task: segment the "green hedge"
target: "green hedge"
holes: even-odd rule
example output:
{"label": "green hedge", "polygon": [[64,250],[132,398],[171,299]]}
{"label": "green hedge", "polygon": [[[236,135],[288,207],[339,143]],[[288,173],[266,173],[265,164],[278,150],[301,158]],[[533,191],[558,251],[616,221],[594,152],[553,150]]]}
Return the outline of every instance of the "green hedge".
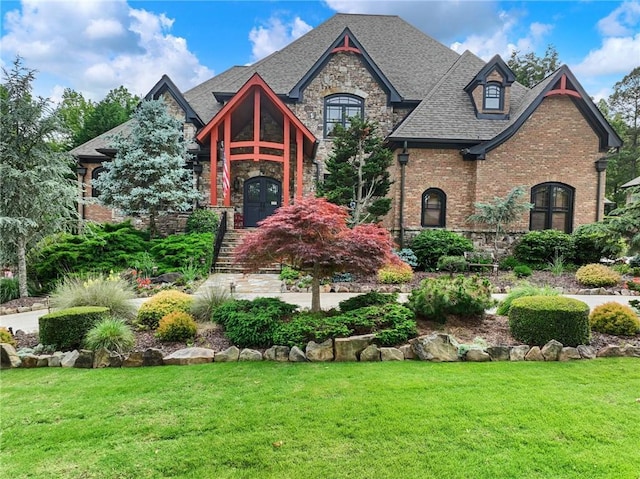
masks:
{"label": "green hedge", "polygon": [[530,345],[536,345],[541,346],[554,339],[560,342],[565,346],[575,346],[589,343],[590,336],[589,313],[589,306],[585,303],[575,299],[562,296],[528,296],[513,300],[509,312],[509,325],[512,336],[518,340]]}
{"label": "green hedge", "polygon": [[68,351],[81,347],[83,341],[88,331],[99,321],[108,317],[109,309],[104,307],[87,306],[59,310],[45,315],[39,318],[39,338],[41,343],[46,346],[53,346],[56,350]]}
{"label": "green hedge", "polygon": [[438,259],[443,256],[462,256],[465,251],[474,251],[473,243],[468,239],[457,233],[450,231],[438,229],[432,230],[424,230],[411,241],[411,248],[417,258],[419,267],[424,270],[429,271],[436,270]]}

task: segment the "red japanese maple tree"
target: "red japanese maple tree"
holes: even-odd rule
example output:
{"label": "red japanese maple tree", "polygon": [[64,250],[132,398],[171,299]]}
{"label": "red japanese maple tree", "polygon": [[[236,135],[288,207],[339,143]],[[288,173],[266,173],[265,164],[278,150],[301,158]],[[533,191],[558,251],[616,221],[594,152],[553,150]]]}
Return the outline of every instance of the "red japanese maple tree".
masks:
{"label": "red japanese maple tree", "polygon": [[245,265],[246,269],[251,270],[276,262],[285,263],[299,270],[309,273],[312,278],[312,311],[320,311],[320,280],[339,272],[347,272],[367,274],[374,272],[383,265],[400,261],[392,252],[394,244],[388,231],[380,226],[369,224],[358,225],[352,229],[347,226],[349,215],[346,209],[329,202],[323,198],[310,198],[297,199],[295,204],[281,207],[272,215],[261,222],[256,230],[245,235],[241,243],[235,250],[235,260]]}

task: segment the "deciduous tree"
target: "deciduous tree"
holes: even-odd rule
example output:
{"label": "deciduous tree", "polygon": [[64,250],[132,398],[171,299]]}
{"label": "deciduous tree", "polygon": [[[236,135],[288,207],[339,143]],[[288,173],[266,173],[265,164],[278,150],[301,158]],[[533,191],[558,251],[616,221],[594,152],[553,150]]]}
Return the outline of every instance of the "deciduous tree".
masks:
{"label": "deciduous tree", "polygon": [[127,215],[138,216],[148,215],[151,235],[157,235],[156,220],[158,215],[187,210],[200,195],[194,187],[191,172],[184,167],[189,156],[183,135],[181,122],[168,113],[166,106],[162,100],[150,100],[143,102],[135,114],[132,129],[128,136],[119,135],[112,139],[112,146],[117,152],[113,161],[103,163],[105,170],[92,185],[100,191],[99,201],[107,207],[118,209]]}
{"label": "deciduous tree", "polygon": [[553,45],[548,45],[544,57],[539,57],[532,52],[527,53],[523,55],[519,51],[513,50],[510,58],[507,63],[515,75],[518,82],[528,87],[533,87],[560,66],[557,51]]}
{"label": "deciduous tree", "polygon": [[7,258],[17,261],[20,293],[21,298],[28,296],[27,284],[26,253],[29,246],[44,235],[69,228],[77,224],[77,185],[72,167],[73,161],[68,155],[54,151],[52,144],[60,132],[60,123],[48,99],[34,96],[32,90],[35,72],[24,67],[20,58],[16,58],[10,71],[3,69],[3,82],[0,97],[0,240],[2,248],[0,257],[3,261]]}
{"label": "deciduous tree", "polygon": [[309,273],[312,278],[312,311],[320,311],[320,280],[339,272],[373,273],[384,264],[401,261],[392,252],[393,242],[387,230],[376,225],[368,224],[359,225],[350,230],[347,224],[349,214],[346,209],[331,203],[323,198],[302,198],[292,205],[281,207],[272,215],[261,222],[256,230],[246,234],[241,244],[236,248],[235,255],[236,261],[244,264],[249,269],[254,269],[277,262],[282,262]]}
{"label": "deciduous tree", "polygon": [[358,224],[377,221],[390,210],[391,199],[385,198],[391,184],[388,171],[393,159],[392,152],[384,146],[383,139],[377,132],[377,126],[374,122],[353,117],[348,128],[337,125],[334,130],[334,147],[326,162],[326,168],[329,175],[318,187],[318,195],[323,196],[333,203],[351,208],[352,224]]}

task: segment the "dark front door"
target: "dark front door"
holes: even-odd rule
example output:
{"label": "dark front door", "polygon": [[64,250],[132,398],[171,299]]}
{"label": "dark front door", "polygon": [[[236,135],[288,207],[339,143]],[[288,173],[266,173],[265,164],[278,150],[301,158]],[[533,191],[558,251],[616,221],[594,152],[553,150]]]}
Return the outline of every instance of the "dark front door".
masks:
{"label": "dark front door", "polygon": [[281,204],[281,182],[269,177],[255,177],[244,181],[244,227],[256,227],[258,222],[272,214]]}

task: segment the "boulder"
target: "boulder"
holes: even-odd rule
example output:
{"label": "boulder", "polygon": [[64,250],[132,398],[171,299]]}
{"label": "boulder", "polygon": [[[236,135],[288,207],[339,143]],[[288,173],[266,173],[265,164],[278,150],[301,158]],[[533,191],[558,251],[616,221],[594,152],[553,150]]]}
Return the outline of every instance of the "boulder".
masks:
{"label": "boulder", "polygon": [[414,359],[418,358],[417,357],[415,353],[411,344],[404,344],[406,345],[402,345],[398,348],[403,354],[405,359],[409,360]]}
{"label": "boulder", "polygon": [[149,348],[144,351],[142,356],[143,360],[142,366],[159,366],[163,365],[163,353],[160,349],[154,348]]}
{"label": "boulder", "polygon": [[37,367],[48,367],[49,365],[49,360],[51,357],[51,355],[40,355],[38,356]]}
{"label": "boulder", "polygon": [[111,351],[109,355],[109,367],[115,368],[119,368],[123,366],[124,358],[121,354],[115,351]]}
{"label": "boulder", "polygon": [[492,356],[487,352],[481,349],[476,348],[472,348],[467,351],[464,357],[466,361],[473,362],[487,362],[492,360]]}
{"label": "boulder", "polygon": [[380,350],[377,345],[371,344],[363,350],[360,354],[360,361],[367,362],[374,362],[381,361],[381,355]]}
{"label": "boulder", "polygon": [[289,357],[288,358],[290,362],[306,362],[307,360],[305,353],[298,347],[297,346],[293,346],[290,351],[289,353]]}
{"label": "boulder", "polygon": [[459,361],[458,350],[459,344],[452,336],[441,333],[436,333],[413,339],[410,342],[414,351],[419,359],[438,362],[450,362]]}
{"label": "boulder", "polygon": [[545,359],[541,352],[540,347],[536,346],[532,347],[531,348],[525,356],[525,360],[528,361],[544,361]]}
{"label": "boulder", "polygon": [[403,353],[400,349],[392,347],[381,347],[380,349],[381,361],[402,361],[406,358]]}
{"label": "boulder", "polygon": [[558,357],[558,360],[561,361],[578,360],[582,358],[576,347],[563,347]]}
{"label": "boulder", "polygon": [[122,367],[141,367],[143,364],[143,353],[139,351],[134,351],[125,356],[124,361],[123,359]]}
{"label": "boulder", "polygon": [[264,354],[264,360],[283,362],[288,362],[289,358],[290,348],[286,346],[273,346],[266,350]]}
{"label": "boulder", "polygon": [[163,361],[165,365],[187,365],[208,363],[213,362],[215,352],[211,349],[199,347],[191,347],[178,350],[165,357]]}
{"label": "boulder", "polygon": [[75,363],[78,358],[80,354],[77,350],[72,350],[74,351],[68,352],[62,357],[61,362],[61,367],[65,368],[66,367],[74,367]]}
{"label": "boulder", "polygon": [[354,336],[346,338],[336,338],[334,342],[335,348],[335,361],[358,361],[362,351],[370,345],[375,337],[373,334],[365,334],[367,335]]}
{"label": "boulder", "polygon": [[170,283],[174,283],[184,275],[178,272],[170,272],[158,276],[151,279],[151,283],[154,284]]}
{"label": "boulder", "polygon": [[639,357],[640,359],[640,346],[632,346],[628,345],[624,347],[623,346],[622,351],[623,355],[629,357]]}
{"label": "boulder", "polygon": [[526,354],[529,352],[530,348],[528,345],[519,345],[517,346],[513,346],[510,351],[510,358],[509,356],[510,361],[521,361],[525,360]]}
{"label": "boulder", "polygon": [[239,357],[239,361],[262,361],[263,357],[261,352],[253,349],[245,348],[240,352]]}
{"label": "boulder", "polygon": [[594,347],[586,345],[580,345],[576,348],[582,359],[595,359],[596,357],[596,351]]}
{"label": "boulder", "polygon": [[110,366],[110,351],[103,347],[94,352],[93,368],[104,368]]}
{"label": "boulder", "polygon": [[497,345],[495,346],[486,347],[486,351],[489,355],[492,361],[510,361],[510,346]]}
{"label": "boulder", "polygon": [[0,343],[0,369],[4,369],[15,368],[20,367],[22,362],[15,349],[11,344],[5,343]]}
{"label": "boulder", "polygon": [[312,341],[309,342],[306,347],[306,356],[309,361],[320,362],[334,361],[333,342],[332,338],[327,340],[319,344]]}
{"label": "boulder", "polygon": [[81,349],[79,355],[74,365],[75,368],[86,368],[91,369],[93,366],[94,352],[91,350]]}
{"label": "boulder", "polygon": [[214,360],[216,362],[234,362],[238,361],[240,350],[236,346],[232,346],[222,351],[215,353]]}
{"label": "boulder", "polygon": [[20,356],[22,362],[21,367],[24,368],[36,368],[38,365],[38,356],[32,353],[28,353]]}
{"label": "boulder", "polygon": [[57,351],[59,352],[56,352],[48,358],[48,367],[61,367],[61,361],[64,356],[64,353]]}
{"label": "boulder", "polygon": [[561,352],[563,347],[562,343],[555,340],[550,340],[541,348],[541,352],[546,361],[557,361]]}
{"label": "boulder", "polygon": [[604,347],[597,351],[596,357],[621,357],[624,355],[621,347],[619,346],[610,345]]}

